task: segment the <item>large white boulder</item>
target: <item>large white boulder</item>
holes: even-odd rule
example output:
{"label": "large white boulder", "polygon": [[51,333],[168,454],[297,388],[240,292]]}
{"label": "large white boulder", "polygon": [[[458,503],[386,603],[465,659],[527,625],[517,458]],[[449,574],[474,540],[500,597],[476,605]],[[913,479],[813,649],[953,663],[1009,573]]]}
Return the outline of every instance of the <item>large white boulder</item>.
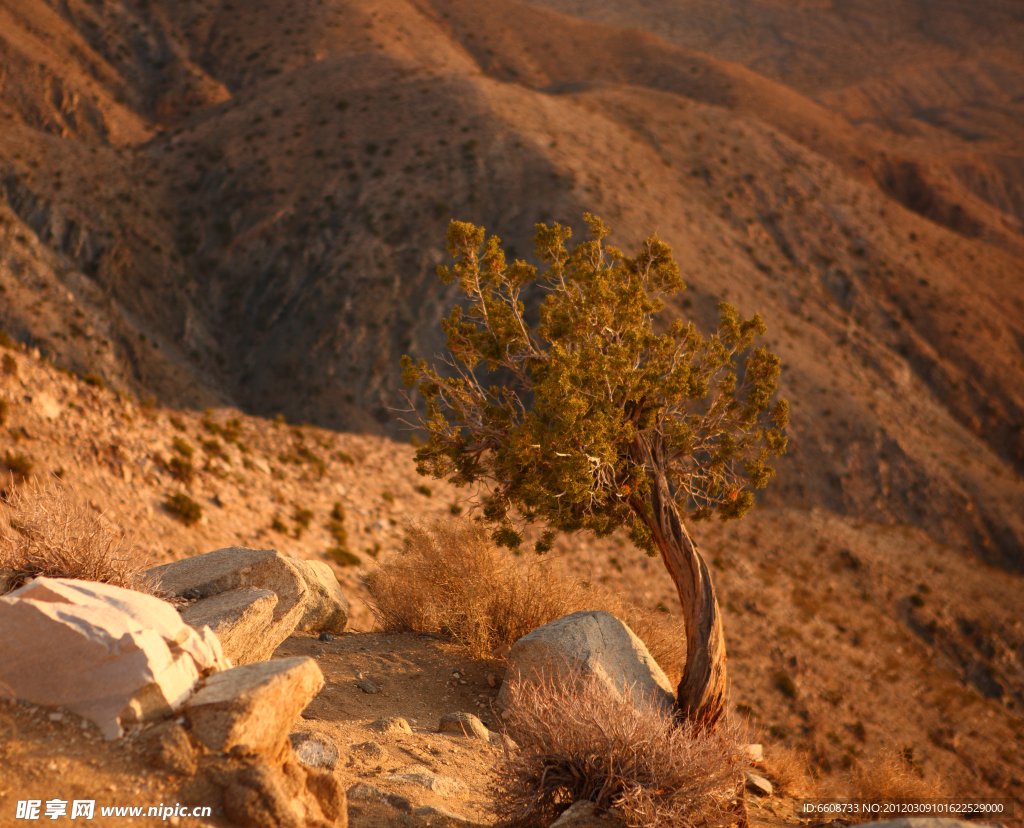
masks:
{"label": "large white boulder", "polygon": [[188,558],[148,570],[147,575],[164,591],[177,596],[202,601],[232,590],[251,588],[273,592],[277,598],[270,620],[261,630],[251,630],[251,643],[242,659],[247,663],[269,659],[278,646],[295,631],[305,612],[308,590],[304,579],[289,560],[274,550],[256,550],[238,547],[231,547]]}
{"label": "large white boulder", "polygon": [[583,611],[574,613],[542,626],[517,640],[511,648],[505,680],[496,700],[499,705],[507,708],[510,698],[510,682],[515,681],[533,681],[540,678],[570,681],[593,676],[612,693],[620,694],[628,690],[638,699],[650,700],[667,711],[673,710],[675,700],[670,682],[643,643],[625,623],[609,613],[600,611]]}
{"label": "large white boulder", "polygon": [[130,725],[170,715],[185,702],[202,673],[229,667],[216,636],[206,627],[200,632],[185,624],[172,606],[154,597],[108,584],[42,577],[0,598],[0,693],[44,706],[61,706],[96,723],[107,739],[118,738]]}
{"label": "large white boulder", "polygon": [[310,561],[292,558],[288,561],[297,569],[304,580],[308,590],[306,608],[297,628],[301,631],[339,633],[344,631],[348,621],[350,605],[332,569],[323,561]]}

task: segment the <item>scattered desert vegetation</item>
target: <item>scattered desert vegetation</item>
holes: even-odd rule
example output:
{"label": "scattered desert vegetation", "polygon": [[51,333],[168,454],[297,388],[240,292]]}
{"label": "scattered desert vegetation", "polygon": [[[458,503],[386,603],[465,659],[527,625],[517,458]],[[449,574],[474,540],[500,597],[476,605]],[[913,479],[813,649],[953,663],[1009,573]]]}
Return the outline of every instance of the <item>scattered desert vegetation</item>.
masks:
{"label": "scattered desert vegetation", "polygon": [[570,803],[590,799],[602,810],[616,808],[629,828],[663,828],[699,825],[711,828],[737,821],[734,802],[742,782],[743,756],[737,731],[725,724],[698,732],[690,723],[681,723],[654,705],[612,695],[594,678],[573,684],[549,681],[512,683],[508,727],[520,747],[499,761],[492,790],[497,815],[513,828],[546,828]]}
{"label": "scattered desert vegetation", "polygon": [[602,609],[625,621],[642,640],[672,681],[679,679],[685,660],[685,642],[680,630],[669,616],[629,604],[611,593],[576,579],[553,576],[541,560],[524,563],[498,547],[485,528],[467,519],[453,518],[431,524],[410,524],[402,551],[368,576],[374,614],[383,630],[391,632],[445,632],[462,642],[473,655],[479,658],[551,621],[577,611]]}
{"label": "scattered desert vegetation", "polygon": [[90,506],[78,500],[66,485],[52,481],[12,487],[7,501],[6,520],[0,523],[0,569],[17,573],[7,587],[13,589],[36,577],[73,578],[106,583],[151,594],[153,590],[144,577],[144,571],[149,564],[132,537],[119,534]]}

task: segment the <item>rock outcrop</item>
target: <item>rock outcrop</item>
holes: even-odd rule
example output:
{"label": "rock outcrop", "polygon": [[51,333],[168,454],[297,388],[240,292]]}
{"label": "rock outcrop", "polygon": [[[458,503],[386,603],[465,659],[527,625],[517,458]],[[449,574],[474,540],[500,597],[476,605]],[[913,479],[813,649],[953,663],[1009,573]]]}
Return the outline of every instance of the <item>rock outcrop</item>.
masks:
{"label": "rock outcrop", "polygon": [[532,681],[541,677],[571,680],[573,676],[594,676],[611,692],[620,694],[629,689],[636,699],[650,700],[667,711],[674,709],[674,695],[669,680],[642,642],[625,623],[608,613],[599,611],[582,611],[566,616],[536,629],[515,642],[508,657],[509,668],[496,700],[499,705],[508,706],[511,681]]}
{"label": "rock outcrop", "polygon": [[263,660],[268,645],[265,639],[268,631],[274,628],[274,609],[278,603],[278,595],[268,590],[251,587],[245,587],[234,589],[197,601],[186,608],[181,614],[182,620],[194,627],[209,626],[220,640],[225,655],[233,665],[241,665]]}
{"label": "rock outcrop", "polygon": [[304,580],[308,591],[305,611],[297,627],[299,631],[338,633],[344,632],[349,618],[349,604],[334,573],[326,563],[319,561],[313,561],[290,558],[288,560],[298,571]]}
{"label": "rock outcrop", "polygon": [[97,724],[106,739],[118,738],[130,726],[168,716],[183,705],[203,673],[228,668],[218,640],[209,629],[197,631],[185,623],[171,605],[152,596],[114,586],[94,582],[40,577],[0,599],[0,693],[47,706],[61,706]]}
{"label": "rock outcrop", "polygon": [[276,758],[289,751],[288,734],[301,712],[324,686],[323,674],[314,660],[306,656],[245,665],[215,674],[188,700],[185,710],[194,738],[206,745],[211,751],[223,753],[238,752],[242,754]]}
{"label": "rock outcrop", "polygon": [[[163,590],[173,595],[196,601],[189,611],[199,618],[215,616],[218,612],[234,607],[221,616],[223,633],[231,639],[229,616],[245,629],[252,643],[234,660],[236,664],[251,663],[268,659],[279,645],[294,631],[305,614],[308,589],[304,579],[292,562],[274,550],[259,550],[231,547],[188,558],[148,570],[147,575]],[[270,621],[259,632],[251,627],[259,613],[248,615],[234,603],[240,596],[229,599],[220,597],[225,593],[246,588],[272,592],[277,598]]]}

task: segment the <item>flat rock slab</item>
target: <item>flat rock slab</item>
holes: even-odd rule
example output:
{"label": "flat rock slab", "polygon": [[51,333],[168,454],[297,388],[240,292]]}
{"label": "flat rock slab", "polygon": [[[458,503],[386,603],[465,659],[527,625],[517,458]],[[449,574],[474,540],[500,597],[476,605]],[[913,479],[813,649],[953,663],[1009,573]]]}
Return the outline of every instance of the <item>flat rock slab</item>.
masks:
{"label": "flat rock slab", "polygon": [[197,629],[209,625],[220,641],[225,655],[235,666],[261,661],[266,649],[264,634],[272,627],[274,611],[279,599],[273,591],[252,587],[246,587],[227,591],[195,602],[181,613],[182,621]]}
{"label": "flat rock slab", "polygon": [[248,753],[275,756],[282,750],[292,726],[302,711],[324,686],[323,674],[314,660],[306,656],[245,665],[212,675],[184,707],[194,735],[214,752],[228,752],[237,747]]}
{"label": "flat rock slab", "polygon": [[339,633],[345,630],[349,617],[349,602],[343,592],[335,574],[327,564],[321,561],[310,561],[291,558],[289,562],[297,569],[304,581],[308,590],[305,611],[297,627],[301,631]]}
{"label": "flat rock slab", "polygon": [[625,623],[609,613],[598,611],[582,611],[563,617],[538,628],[515,642],[508,656],[508,672],[496,700],[503,708],[509,705],[511,681],[535,681],[541,678],[569,680],[574,676],[581,677],[593,676],[612,693],[621,694],[628,691],[638,700],[649,699],[667,712],[674,710],[675,700],[670,681],[642,642]]}
{"label": "flat rock slab", "polygon": [[290,561],[274,550],[256,550],[232,546],[150,569],[146,574],[163,590],[179,597],[203,600],[233,590],[249,587],[273,592],[278,600],[273,610],[271,623],[253,641],[248,655],[249,663],[268,659],[274,651],[296,628],[305,613],[308,590],[304,579]]}
{"label": "flat rock slab", "polygon": [[40,577],[0,599],[0,686],[5,686],[14,697],[46,706],[60,706],[96,723],[107,740],[120,737],[130,725],[166,717],[181,707],[204,671],[228,668],[218,640],[208,630],[204,635],[185,624],[171,605],[152,596],[106,584],[77,580]]}
{"label": "flat rock slab", "polygon": [[762,775],[748,771],[745,774],[746,789],[759,796],[772,796],[773,792],[773,787],[770,781]]}
{"label": "flat rock slab", "polygon": [[339,751],[336,745],[325,736],[308,733],[291,733],[290,738],[295,755],[303,765],[314,768],[330,770],[334,770],[339,758]]}

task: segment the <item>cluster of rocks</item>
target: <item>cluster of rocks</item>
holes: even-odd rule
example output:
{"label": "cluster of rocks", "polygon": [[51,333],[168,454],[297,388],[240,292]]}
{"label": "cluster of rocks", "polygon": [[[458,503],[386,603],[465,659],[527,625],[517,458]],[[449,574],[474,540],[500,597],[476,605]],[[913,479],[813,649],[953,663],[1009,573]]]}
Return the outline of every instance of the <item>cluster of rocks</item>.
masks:
{"label": "cluster of rocks", "polygon": [[348,621],[348,603],[330,569],[325,564],[288,559],[274,551],[230,547],[149,570],[155,588],[180,606],[149,595],[105,584],[69,579],[38,578],[0,599],[0,694],[34,704],[63,708],[95,723],[107,740],[147,727],[141,738],[151,766],[193,778],[195,785],[219,787],[225,816],[236,824],[266,828],[336,828],[347,824],[346,792],[324,761],[303,762],[311,750],[296,753],[289,735],[301,712],[325,685],[317,662],[308,657],[268,660],[276,648],[296,630],[342,633]]}

